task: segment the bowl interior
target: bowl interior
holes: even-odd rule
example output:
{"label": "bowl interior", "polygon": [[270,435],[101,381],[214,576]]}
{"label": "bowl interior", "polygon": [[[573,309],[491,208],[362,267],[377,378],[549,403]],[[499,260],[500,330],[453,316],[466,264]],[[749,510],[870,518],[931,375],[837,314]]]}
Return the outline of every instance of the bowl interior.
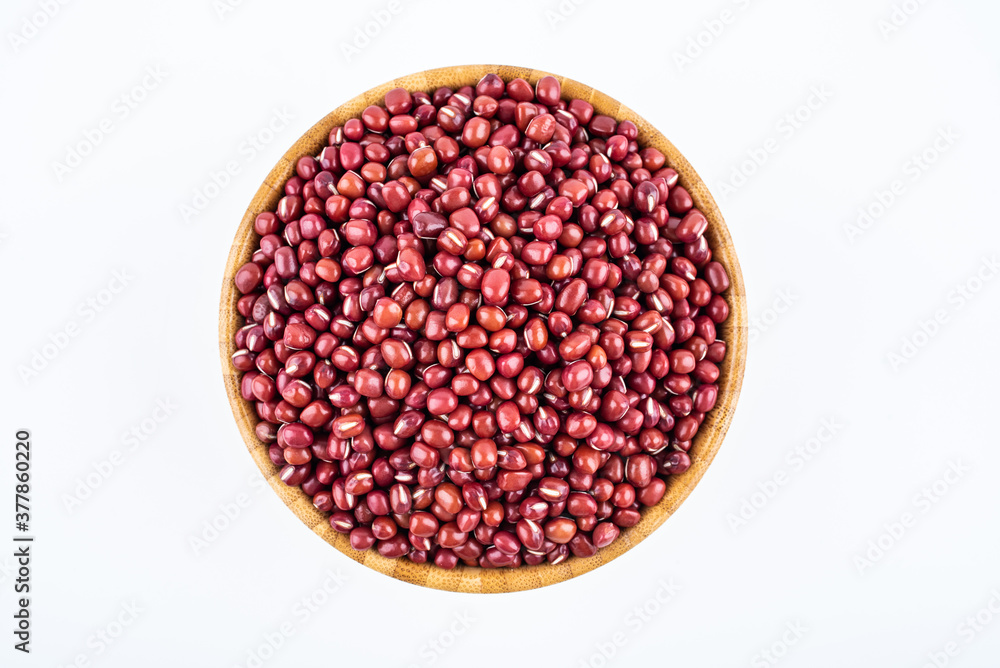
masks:
{"label": "bowl interior", "polygon": [[730,307],[730,318],[718,328],[718,338],[727,342],[727,354],[720,368],[718,405],[706,416],[690,450],[692,465],[684,474],[669,476],[666,495],[656,506],[643,509],[640,523],[622,531],[618,539],[589,558],[572,557],[558,565],[523,566],[515,569],[484,569],[460,565],[453,570],[443,570],[431,564],[415,564],[406,559],[386,559],[373,550],[360,552],[351,548],[347,536],[331,529],[327,514],[317,510],[299,488],[289,488],[278,477],[279,469],[269,459],[267,446],[256,438],[255,427],[258,420],[253,405],[240,396],[240,374],[231,367],[231,354],[235,352],[234,333],[244,323],[235,306],[240,295],[232,281],[237,269],[248,261],[259,239],[252,228],[257,213],[275,210],[286,180],[293,174],[295,161],[303,155],[317,155],[325,145],[331,129],[360,114],[369,104],[382,104],[385,92],[397,87],[432,93],[438,87],[474,86],[486,73],[495,73],[508,82],[519,76],[533,85],[549,72],[501,65],[470,65],[428,70],[382,84],[346,102],[310,128],[281,158],[251,201],[237,232],[225,269],[220,306],[219,345],[225,385],[238,428],[254,461],[279,497],[315,533],[349,557],[377,571],[414,584],[450,591],[491,593],[526,590],[564,581],[607,563],[642,541],[663,523],[687,497],[704,474],[721,445],[733,416],[743,378],[747,338],[747,317],[743,279],[730,234],[711,194],[689,163],[665,137],[640,116],[616,100],[586,85],[558,75],[564,98],[580,98],[593,104],[596,113],[636,123],[640,146],[658,148],[666,157],[667,165],[678,171],[681,182],[710,223],[706,234],[714,256],[728,271],[731,285],[725,295]]}

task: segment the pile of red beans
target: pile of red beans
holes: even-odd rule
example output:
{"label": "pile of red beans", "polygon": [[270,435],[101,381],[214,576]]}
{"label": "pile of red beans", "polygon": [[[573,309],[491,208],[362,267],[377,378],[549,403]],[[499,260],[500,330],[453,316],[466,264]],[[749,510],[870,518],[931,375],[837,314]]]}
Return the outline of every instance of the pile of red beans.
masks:
{"label": "pile of red beans", "polygon": [[563,100],[559,81],[547,75],[535,85],[489,74],[474,87],[411,93],[399,87],[329,134],[328,147],[298,160],[275,210],[256,216],[259,247],[234,276],[245,325],[237,331],[232,365],[242,373],[241,391],[261,418],[255,429],[286,484],[301,488],[354,548],[439,566],[516,567],[590,556],[641,520],[640,509],[662,500],[669,476],[687,471],[692,440],[717,400],[719,367],[727,349],[715,329],[728,318],[728,275],[703,237],[708,223],[659,150],[638,146],[636,124],[600,115],[583,99]]}

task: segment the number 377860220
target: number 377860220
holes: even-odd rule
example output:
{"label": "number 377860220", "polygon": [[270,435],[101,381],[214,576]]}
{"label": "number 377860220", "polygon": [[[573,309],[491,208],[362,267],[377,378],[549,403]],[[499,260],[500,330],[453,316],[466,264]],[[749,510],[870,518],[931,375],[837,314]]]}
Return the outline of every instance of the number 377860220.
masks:
{"label": "number 377860220", "polygon": [[31,436],[28,430],[20,430],[16,433],[15,470],[15,476],[17,483],[15,487],[15,525],[18,530],[24,532],[29,531],[30,513],[30,458]]}

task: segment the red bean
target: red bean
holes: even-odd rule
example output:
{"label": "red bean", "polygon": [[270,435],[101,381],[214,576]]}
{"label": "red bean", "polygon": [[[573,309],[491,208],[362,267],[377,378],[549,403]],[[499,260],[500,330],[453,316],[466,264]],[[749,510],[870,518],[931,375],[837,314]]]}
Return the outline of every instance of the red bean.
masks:
{"label": "red bean", "polygon": [[561,517],[557,517],[548,521],[544,527],[545,537],[554,543],[559,544],[564,544],[569,542],[577,532],[577,525],[573,520]]}
{"label": "red bean", "polygon": [[509,293],[511,283],[510,278],[510,274],[500,269],[488,269],[483,276],[481,287],[483,299],[487,304],[502,306],[506,303]]}
{"label": "red bean", "polygon": [[545,534],[540,524],[534,520],[523,518],[516,523],[516,534],[522,545],[528,550],[532,550],[536,551],[541,549],[545,540]]}
{"label": "red bean", "polygon": [[636,497],[641,504],[647,506],[654,506],[662,499],[666,491],[666,483],[660,478],[653,478],[648,485],[639,490]]}
{"label": "red bean", "polygon": [[579,360],[569,364],[563,369],[562,376],[562,381],[565,388],[570,392],[577,391],[589,386],[593,380],[594,374],[592,366],[585,360]]}
{"label": "red bean", "polygon": [[376,303],[373,312],[373,319],[378,327],[389,328],[397,326],[402,321],[403,312],[402,308],[397,302],[392,299],[387,297],[382,297]]}
{"label": "red bean", "polygon": [[497,482],[501,490],[508,492],[512,492],[519,491],[526,488],[532,478],[531,473],[526,471],[519,471],[501,470],[497,476]]}
{"label": "red bean", "polygon": [[541,478],[537,487],[538,495],[544,500],[550,503],[557,503],[566,500],[569,493],[569,488],[568,483],[558,478],[551,477]]}
{"label": "red bean", "polygon": [[679,474],[684,472],[690,467],[691,463],[690,458],[686,452],[673,452],[668,455],[665,460],[661,463],[659,468],[660,472],[667,474]]}
{"label": "red bean", "polygon": [[422,511],[414,512],[410,517],[409,530],[414,534],[421,537],[430,537],[436,535],[438,530],[439,524],[437,519],[430,513]]}
{"label": "red bean", "polygon": [[405,281],[418,281],[426,275],[426,267],[423,257],[414,249],[408,247],[400,250],[397,259],[397,268],[400,278]]}
{"label": "red bean", "polygon": [[656,464],[651,456],[644,454],[638,454],[629,457],[626,466],[626,477],[636,488],[645,488],[652,480],[656,470]]}
{"label": "red bean", "polygon": [[684,243],[694,243],[703,235],[708,226],[708,222],[704,215],[696,209],[691,209],[680,222],[675,230],[675,234],[678,240]]}
{"label": "red bean", "polygon": [[389,539],[378,542],[377,547],[378,553],[384,557],[392,559],[399,558],[405,555],[410,549],[408,542],[404,536],[400,535],[396,535]]}
{"label": "red bean", "polygon": [[356,372],[354,386],[358,393],[365,397],[377,397],[382,394],[384,381],[381,375],[376,371],[369,369],[361,369]]}
{"label": "red bean", "polygon": [[317,156],[300,156],[273,212],[261,212],[253,222],[260,244],[233,276],[245,325],[236,332],[233,366],[241,375],[240,392],[261,418],[255,430],[286,484],[299,486],[355,548],[451,569],[463,563],[495,568],[585,558],[610,544],[667,494],[666,476],[684,473],[692,464],[688,451],[718,398],[730,280],[725,264],[713,257],[707,220],[660,151],[639,145],[636,124],[598,114],[583,100],[563,100],[559,80],[548,75],[531,84],[487,75],[474,87],[413,93],[397,88],[331,133]]}
{"label": "red bean", "polygon": [[559,103],[561,94],[561,87],[559,82],[555,77],[547,75],[539,79],[535,89],[535,95],[539,102],[547,106],[554,106]]}
{"label": "red bean", "polygon": [[704,277],[711,287],[713,292],[719,294],[725,291],[730,285],[728,275],[724,267],[719,262],[708,262],[704,269]]}
{"label": "red bean", "polygon": [[694,390],[693,397],[693,410],[703,413],[710,411],[715,406],[718,393],[718,387],[712,383],[700,386]]}

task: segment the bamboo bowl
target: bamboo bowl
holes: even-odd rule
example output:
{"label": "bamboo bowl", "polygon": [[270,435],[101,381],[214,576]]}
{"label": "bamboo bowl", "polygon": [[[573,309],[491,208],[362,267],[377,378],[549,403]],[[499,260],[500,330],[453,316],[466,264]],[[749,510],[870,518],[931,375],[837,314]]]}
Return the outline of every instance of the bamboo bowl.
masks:
{"label": "bamboo bowl", "polygon": [[618,539],[589,558],[572,557],[558,565],[523,566],[515,569],[484,569],[460,565],[450,572],[429,564],[415,564],[406,559],[386,559],[373,550],[360,552],[351,548],[347,535],[337,533],[329,526],[328,515],[317,510],[301,489],[287,487],[278,477],[279,469],[269,460],[267,446],[255,437],[256,416],[253,405],[240,396],[240,374],[232,368],[230,358],[235,349],[233,336],[243,321],[235,306],[240,295],[233,284],[236,270],[249,259],[259,239],[252,228],[257,213],[274,210],[282,194],[284,181],[293,174],[296,159],[304,155],[318,155],[331,129],[358,115],[369,104],[382,104],[385,93],[395,87],[430,92],[441,86],[475,85],[483,75],[494,72],[507,82],[519,76],[533,85],[548,72],[500,65],[471,65],[428,70],[382,84],[346,102],[310,128],[281,158],[254,196],[240,224],[226,264],[220,303],[219,344],[225,388],[240,432],[252,458],[272,488],[297,517],[316,534],[350,558],[374,570],[406,582],[437,589],[461,592],[490,593],[521,591],[561,582],[592,570],[615,559],[651,534],[680,506],[701,479],[719,449],[730,424],[742,384],[747,342],[747,316],[743,278],[730,235],[718,207],[702,180],[677,149],[642,117],[612,98],[592,88],[558,75],[564,97],[588,100],[597,112],[620,120],[631,119],[638,127],[638,144],[659,149],[710,223],[706,234],[715,259],[726,267],[732,284],[725,296],[730,306],[730,318],[719,327],[719,338],[728,342],[727,354],[720,368],[718,404],[706,417],[690,450],[692,465],[684,474],[669,476],[666,495],[656,506],[643,509],[639,524],[622,531]]}

